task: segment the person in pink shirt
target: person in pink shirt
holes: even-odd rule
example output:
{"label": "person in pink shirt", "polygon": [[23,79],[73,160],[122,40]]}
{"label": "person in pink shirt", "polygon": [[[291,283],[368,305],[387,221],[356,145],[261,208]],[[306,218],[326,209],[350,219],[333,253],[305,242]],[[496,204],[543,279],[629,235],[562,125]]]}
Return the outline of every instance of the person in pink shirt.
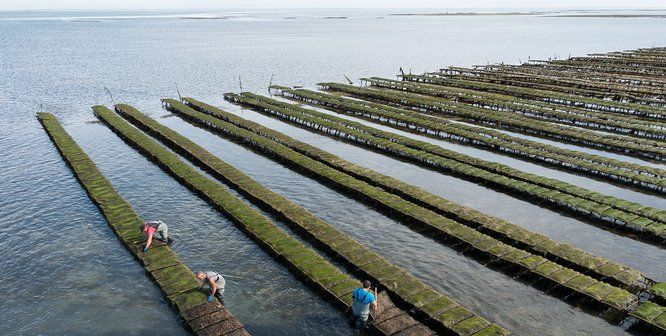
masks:
{"label": "person in pink shirt", "polygon": [[164,222],[158,220],[144,222],[139,228],[146,237],[146,243],[144,247],[143,252],[148,252],[148,249],[152,243],[153,236],[157,231],[158,235],[157,239],[161,240],[166,243],[170,243],[168,236],[168,228]]}

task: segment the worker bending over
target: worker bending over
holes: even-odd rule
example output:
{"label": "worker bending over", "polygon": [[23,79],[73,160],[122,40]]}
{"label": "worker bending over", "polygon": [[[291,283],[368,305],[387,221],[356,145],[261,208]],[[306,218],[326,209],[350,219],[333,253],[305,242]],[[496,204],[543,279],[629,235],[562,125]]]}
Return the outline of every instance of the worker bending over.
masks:
{"label": "worker bending over", "polygon": [[210,289],[210,293],[207,298],[208,302],[213,302],[213,296],[217,296],[217,298],[222,302],[225,289],[226,281],[219,273],[210,271],[199,271],[196,275],[197,278],[202,281],[201,290],[205,287]]}
{"label": "worker bending over", "polygon": [[170,243],[168,236],[168,229],[167,225],[163,222],[159,220],[155,220],[144,222],[140,227],[140,229],[147,239],[144,247],[143,252],[148,252],[148,249],[152,243],[153,236],[157,231],[158,235],[158,239],[166,243]]}
{"label": "worker bending over", "polygon": [[365,330],[367,326],[367,322],[370,314],[370,308],[377,310],[377,290],[371,291],[371,282],[367,280],[362,282],[362,288],[356,288],[352,293],[352,323],[355,328],[361,330]]}

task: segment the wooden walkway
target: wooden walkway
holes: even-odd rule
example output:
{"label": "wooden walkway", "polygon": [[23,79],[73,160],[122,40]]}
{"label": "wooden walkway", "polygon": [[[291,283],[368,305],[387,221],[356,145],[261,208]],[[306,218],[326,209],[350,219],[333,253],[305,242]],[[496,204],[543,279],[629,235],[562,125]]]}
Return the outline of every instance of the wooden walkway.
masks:
{"label": "wooden walkway", "polygon": [[437,335],[434,331],[417,321],[405,311],[398,308],[390,299],[387,292],[383,291],[378,294],[378,307],[376,311],[371,311],[371,330],[377,334],[386,335],[396,335],[405,336],[409,335],[420,336],[424,336]]}

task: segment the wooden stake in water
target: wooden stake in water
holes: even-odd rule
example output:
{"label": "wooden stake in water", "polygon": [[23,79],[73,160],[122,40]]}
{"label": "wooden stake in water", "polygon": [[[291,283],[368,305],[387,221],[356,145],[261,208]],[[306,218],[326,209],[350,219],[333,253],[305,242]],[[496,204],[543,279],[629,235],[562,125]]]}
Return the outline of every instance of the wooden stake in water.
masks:
{"label": "wooden stake in water", "polygon": [[115,102],[111,92],[106,86],[103,87],[104,89],[108,94],[109,95],[113,105],[115,105]]}
{"label": "wooden stake in water", "polygon": [[176,88],[177,93],[179,100],[183,101],[182,100],[182,98],[180,93],[179,90],[178,86],[176,82],[174,82],[174,84]]}

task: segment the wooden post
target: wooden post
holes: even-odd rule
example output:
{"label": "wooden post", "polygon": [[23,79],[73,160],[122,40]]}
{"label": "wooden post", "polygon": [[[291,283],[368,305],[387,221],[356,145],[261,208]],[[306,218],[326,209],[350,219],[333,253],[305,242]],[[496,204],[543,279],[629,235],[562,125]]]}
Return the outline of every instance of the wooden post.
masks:
{"label": "wooden post", "polygon": [[111,92],[106,86],[103,86],[104,89],[108,94],[109,95],[113,105],[115,105],[115,102]]}
{"label": "wooden post", "polygon": [[182,101],[182,98],[180,93],[179,90],[178,86],[176,82],[174,82],[174,84],[176,88],[177,94],[180,101]]}

